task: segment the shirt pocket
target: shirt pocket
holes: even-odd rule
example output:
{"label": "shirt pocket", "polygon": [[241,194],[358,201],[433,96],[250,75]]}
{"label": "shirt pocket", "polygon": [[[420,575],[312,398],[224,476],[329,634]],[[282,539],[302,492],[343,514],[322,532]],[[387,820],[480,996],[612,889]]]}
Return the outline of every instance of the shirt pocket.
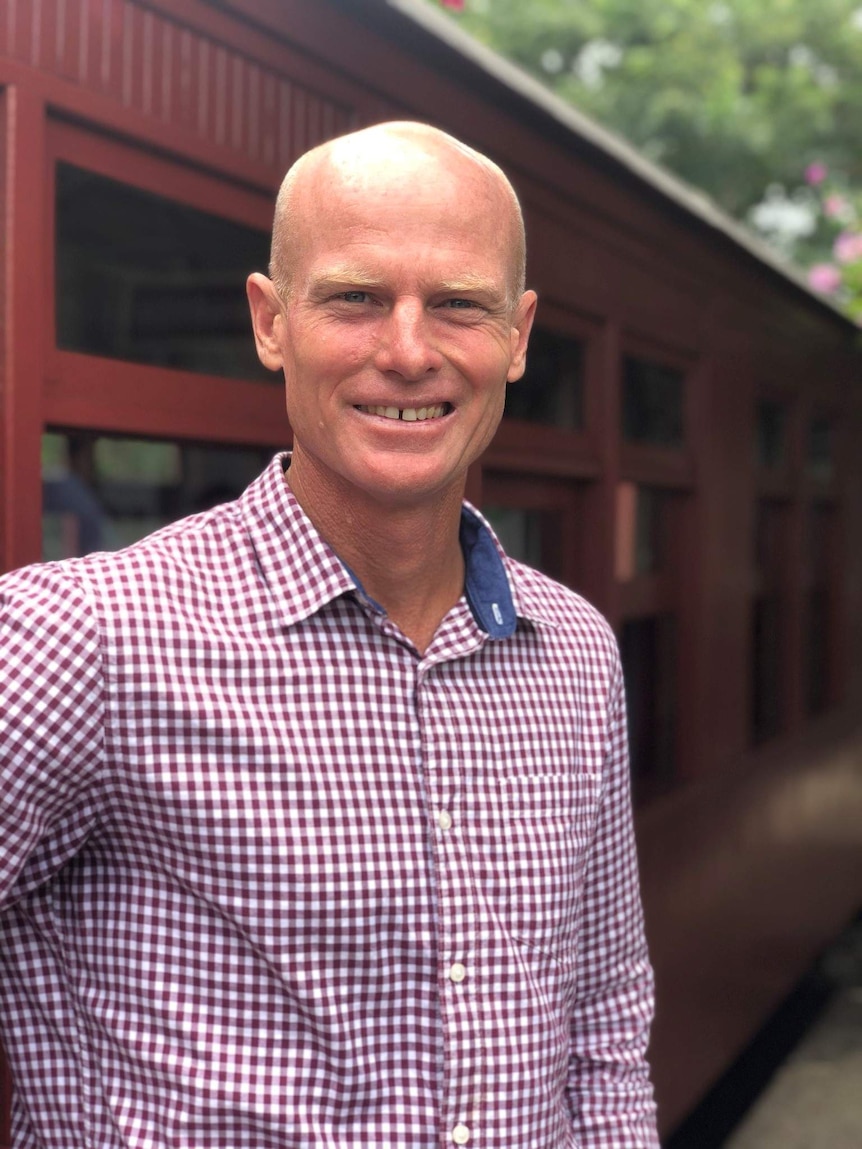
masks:
{"label": "shirt pocket", "polygon": [[598,773],[524,775],[507,779],[504,784],[504,803],[506,823],[506,871],[508,875],[506,899],[510,928],[516,938],[567,964],[574,962],[577,945],[577,933],[587,861],[594,834],[603,779]]}

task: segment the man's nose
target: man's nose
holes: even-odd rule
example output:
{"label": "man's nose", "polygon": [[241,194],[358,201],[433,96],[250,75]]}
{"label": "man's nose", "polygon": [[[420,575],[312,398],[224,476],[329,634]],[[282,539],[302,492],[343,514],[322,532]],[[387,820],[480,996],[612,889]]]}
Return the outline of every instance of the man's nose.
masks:
{"label": "man's nose", "polygon": [[393,306],[382,327],[376,358],[378,369],[385,372],[393,372],[410,381],[418,381],[441,366],[442,358],[433,333],[433,320],[420,301],[399,301]]}

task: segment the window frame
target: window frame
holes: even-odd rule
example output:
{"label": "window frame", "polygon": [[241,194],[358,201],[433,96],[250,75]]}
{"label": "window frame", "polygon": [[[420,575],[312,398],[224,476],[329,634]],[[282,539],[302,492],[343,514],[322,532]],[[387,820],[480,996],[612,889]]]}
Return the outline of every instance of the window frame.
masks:
{"label": "window frame", "polygon": [[[676,700],[672,730],[672,763],[664,770],[632,778],[638,804],[648,802],[679,782],[691,771],[692,717],[689,682],[696,660],[696,617],[699,571],[693,526],[697,508],[697,449],[702,436],[696,417],[703,386],[701,375],[709,366],[694,347],[669,345],[630,329],[622,329],[617,360],[617,400],[613,433],[620,448],[614,487],[614,623],[621,640],[626,624],[656,619],[659,626],[672,626],[674,635],[672,664],[664,667],[670,678],[664,687]],[[625,359],[636,358],[668,368],[682,375],[682,442],[678,447],[628,441],[623,431],[623,398]],[[639,573],[624,581],[617,577],[620,485],[625,484],[655,489],[665,494],[664,560],[659,570]]]}
{"label": "window frame", "polygon": [[[267,446],[286,446],[291,440],[281,383],[229,378],[136,363],[56,347],[56,169],[60,161],[240,224],[270,232],[273,195],[199,168],[53,116],[48,121],[46,131],[45,249],[47,262],[45,281],[49,287],[43,313],[47,331],[45,362],[44,425],[89,429],[140,436]],[[249,320],[249,340],[254,339]]]}
{"label": "window frame", "polygon": [[[581,343],[583,351],[583,427],[574,429],[563,429],[504,415],[493,441],[482,459],[482,469],[497,472],[505,471],[572,478],[596,478],[600,472],[599,435],[601,411],[601,389],[604,376],[599,324],[543,298],[540,302],[540,327],[562,337]],[[506,386],[520,387],[522,379]]]}

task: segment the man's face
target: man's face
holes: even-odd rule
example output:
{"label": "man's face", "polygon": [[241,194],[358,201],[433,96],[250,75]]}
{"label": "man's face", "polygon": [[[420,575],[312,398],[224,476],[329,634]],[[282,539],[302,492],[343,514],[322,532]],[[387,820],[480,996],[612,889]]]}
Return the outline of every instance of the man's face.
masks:
{"label": "man's face", "polygon": [[365,171],[356,179],[332,170],[300,202],[301,233],[297,237],[287,301],[273,322],[272,333],[285,378],[287,411],[294,433],[293,467],[300,471],[304,490],[339,499],[404,505],[439,499],[442,493],[461,494],[467,468],[489,444],[502,414],[506,382],[521,377],[536,296],[528,292],[513,310],[511,241],[505,197],[475,165],[456,155],[413,171]]}

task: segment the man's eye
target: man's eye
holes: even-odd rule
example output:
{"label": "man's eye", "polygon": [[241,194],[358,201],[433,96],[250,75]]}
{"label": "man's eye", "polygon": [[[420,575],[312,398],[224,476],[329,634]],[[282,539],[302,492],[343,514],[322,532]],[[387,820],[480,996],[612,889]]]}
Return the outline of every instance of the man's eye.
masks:
{"label": "man's eye", "polygon": [[446,300],[444,306],[453,309],[466,310],[476,308],[477,304],[473,300],[458,298]]}
{"label": "man's eye", "polygon": [[369,295],[366,291],[355,290],[340,293],[339,298],[344,301],[350,303],[366,303],[369,299]]}

